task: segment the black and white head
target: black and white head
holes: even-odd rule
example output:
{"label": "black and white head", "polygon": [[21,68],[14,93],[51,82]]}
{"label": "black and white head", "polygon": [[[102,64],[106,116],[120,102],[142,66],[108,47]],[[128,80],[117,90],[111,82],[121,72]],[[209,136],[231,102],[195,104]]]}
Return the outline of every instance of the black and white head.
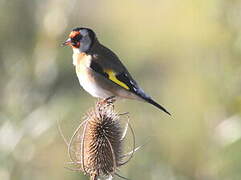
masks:
{"label": "black and white head", "polygon": [[73,49],[74,53],[88,52],[91,48],[93,44],[96,40],[96,36],[93,30],[92,30],[88,28],[80,27],[76,27],[78,28],[74,28],[69,35],[69,38],[61,45],[66,46],[71,46]]}

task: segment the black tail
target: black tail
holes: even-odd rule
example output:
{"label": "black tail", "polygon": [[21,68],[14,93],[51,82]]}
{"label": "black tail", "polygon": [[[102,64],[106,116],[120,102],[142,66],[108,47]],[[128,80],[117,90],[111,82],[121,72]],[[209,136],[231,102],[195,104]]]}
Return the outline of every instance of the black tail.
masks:
{"label": "black tail", "polygon": [[153,105],[166,113],[171,116],[171,115],[166,109],[156,102],[150,98],[141,97],[145,100],[145,101]]}
{"label": "black tail", "polygon": [[141,88],[137,87],[135,88],[133,88],[132,92],[138,96],[145,101],[153,105],[159,109],[163,111],[169,115],[171,116],[171,115],[166,109],[156,102],[149,96],[146,94],[145,93]]}

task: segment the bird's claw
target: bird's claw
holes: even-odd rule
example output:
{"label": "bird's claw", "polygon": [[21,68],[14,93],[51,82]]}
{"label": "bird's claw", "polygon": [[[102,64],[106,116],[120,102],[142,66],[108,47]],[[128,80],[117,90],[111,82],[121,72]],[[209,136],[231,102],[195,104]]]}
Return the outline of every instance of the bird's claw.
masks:
{"label": "bird's claw", "polygon": [[107,105],[108,106],[113,105],[116,100],[116,97],[115,96],[111,96],[109,97],[104,99],[98,102],[98,104],[103,105]]}

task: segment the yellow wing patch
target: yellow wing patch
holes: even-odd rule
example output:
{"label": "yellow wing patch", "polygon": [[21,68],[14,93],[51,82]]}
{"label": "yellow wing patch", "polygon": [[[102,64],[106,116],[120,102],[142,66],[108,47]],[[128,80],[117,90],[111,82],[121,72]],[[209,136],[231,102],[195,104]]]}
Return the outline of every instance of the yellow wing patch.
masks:
{"label": "yellow wing patch", "polygon": [[111,70],[105,70],[105,71],[108,75],[110,80],[114,82],[124,88],[128,90],[130,89],[126,84],[117,79],[115,75],[116,75],[115,72],[114,72]]}

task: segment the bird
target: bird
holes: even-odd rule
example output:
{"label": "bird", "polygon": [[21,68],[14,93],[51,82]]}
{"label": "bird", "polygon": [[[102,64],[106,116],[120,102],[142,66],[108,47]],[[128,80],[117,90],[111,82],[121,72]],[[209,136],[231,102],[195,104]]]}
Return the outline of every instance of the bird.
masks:
{"label": "bird", "polygon": [[91,29],[86,27],[75,27],[70,33],[67,40],[61,44],[63,46],[69,46],[72,48],[73,52],[72,58],[73,62],[79,82],[82,87],[86,91],[94,97],[104,99],[111,97],[121,98],[128,99],[133,99],[146,102],[151,104],[163,111],[169,115],[172,115],[163,106],[159,104],[155,101],[148,95],[143,90],[132,77],[124,65],[113,51],[103,45],[98,39],[95,32]]}

